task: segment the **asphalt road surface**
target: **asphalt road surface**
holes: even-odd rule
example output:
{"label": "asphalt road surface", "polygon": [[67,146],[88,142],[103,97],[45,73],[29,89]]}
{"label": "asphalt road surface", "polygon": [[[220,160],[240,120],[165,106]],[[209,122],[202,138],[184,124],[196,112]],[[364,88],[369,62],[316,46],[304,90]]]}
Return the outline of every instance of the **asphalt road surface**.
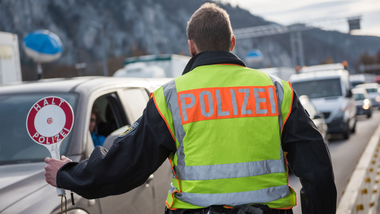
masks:
{"label": "asphalt road surface", "polygon": [[[338,204],[353,172],[364,150],[372,135],[380,123],[380,111],[375,109],[372,117],[368,119],[364,116],[359,116],[358,121],[356,127],[356,132],[353,134],[351,134],[349,139],[345,140],[339,135],[330,136],[329,141],[329,148],[333,164],[334,173],[338,196]],[[294,188],[297,194],[297,206],[293,210],[294,214],[301,214],[301,207],[300,196],[299,192],[301,187],[301,185],[298,178],[293,175],[289,175],[289,181],[290,185]]]}

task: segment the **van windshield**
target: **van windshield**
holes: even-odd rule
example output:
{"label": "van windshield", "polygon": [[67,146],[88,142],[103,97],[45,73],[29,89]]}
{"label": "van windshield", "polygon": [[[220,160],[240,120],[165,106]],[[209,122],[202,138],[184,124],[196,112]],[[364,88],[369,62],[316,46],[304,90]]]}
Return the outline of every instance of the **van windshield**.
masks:
{"label": "van windshield", "polygon": [[317,98],[331,97],[338,96],[342,96],[342,92],[340,78],[334,79],[314,80],[310,81],[298,82],[291,83],[293,88],[299,96],[303,95],[307,95],[310,99]]}

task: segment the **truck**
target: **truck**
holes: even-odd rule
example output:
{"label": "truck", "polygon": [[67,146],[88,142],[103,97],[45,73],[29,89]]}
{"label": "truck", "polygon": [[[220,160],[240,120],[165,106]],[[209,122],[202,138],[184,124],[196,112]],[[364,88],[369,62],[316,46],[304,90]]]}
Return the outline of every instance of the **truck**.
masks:
{"label": "truck", "polygon": [[256,69],[267,73],[278,77],[283,80],[288,81],[289,81],[290,76],[296,73],[296,69],[295,68],[287,67],[275,67],[271,68],[264,68]]}
{"label": "truck", "polygon": [[148,55],[136,57],[132,57],[125,59],[124,63],[124,67],[116,71],[112,76],[119,77],[133,77],[156,78],[174,78],[182,75],[183,71],[191,57],[183,55],[173,54],[160,54],[156,55]]}
{"label": "truck", "polygon": [[15,34],[7,32],[0,32],[0,85],[6,85],[17,82],[21,82],[22,80],[21,70],[20,55],[18,43],[18,36]]}
{"label": "truck", "polygon": [[290,81],[293,88],[296,92],[298,96],[304,95],[308,96],[312,103],[314,104],[318,111],[322,112],[328,127],[328,134],[341,134],[344,139],[348,139],[351,133],[355,132],[357,122],[355,101],[352,92],[352,86],[349,77],[350,75],[346,68],[345,64],[340,63],[334,64],[310,66],[301,69],[299,73],[291,76]]}

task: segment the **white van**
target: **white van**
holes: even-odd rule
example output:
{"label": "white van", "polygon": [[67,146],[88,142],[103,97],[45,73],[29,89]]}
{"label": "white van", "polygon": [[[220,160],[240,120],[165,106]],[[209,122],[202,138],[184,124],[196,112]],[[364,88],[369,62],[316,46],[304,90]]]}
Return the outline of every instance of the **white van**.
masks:
{"label": "white van", "polygon": [[349,78],[349,71],[342,69],[337,70],[311,71],[297,74],[290,76],[290,81],[294,90],[295,90],[298,96],[307,95],[318,110],[324,114],[326,122],[328,126],[328,133],[333,134],[342,134],[344,139],[348,139],[350,134],[355,132],[356,124],[357,120],[356,115],[356,110],[355,101],[351,91],[352,87]]}

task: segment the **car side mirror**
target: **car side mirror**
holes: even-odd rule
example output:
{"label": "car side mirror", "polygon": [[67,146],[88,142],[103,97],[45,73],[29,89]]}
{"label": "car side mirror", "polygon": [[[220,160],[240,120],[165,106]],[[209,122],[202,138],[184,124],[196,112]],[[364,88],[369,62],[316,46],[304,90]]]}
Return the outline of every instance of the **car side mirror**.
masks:
{"label": "car side mirror", "polygon": [[104,142],[103,147],[107,149],[108,150],[110,149],[113,144],[114,140],[119,136],[115,135],[109,135]]}
{"label": "car side mirror", "polygon": [[314,116],[313,120],[314,119],[325,119],[325,117],[323,113],[321,112],[317,112]]}
{"label": "car side mirror", "polygon": [[353,95],[351,90],[347,90],[346,97],[347,97],[351,98]]}
{"label": "car side mirror", "polygon": [[128,130],[130,126],[128,125],[126,125],[114,131],[108,136],[106,138],[104,142],[103,147],[107,149],[108,150],[110,149],[113,144],[114,140],[120,135],[124,132]]}

